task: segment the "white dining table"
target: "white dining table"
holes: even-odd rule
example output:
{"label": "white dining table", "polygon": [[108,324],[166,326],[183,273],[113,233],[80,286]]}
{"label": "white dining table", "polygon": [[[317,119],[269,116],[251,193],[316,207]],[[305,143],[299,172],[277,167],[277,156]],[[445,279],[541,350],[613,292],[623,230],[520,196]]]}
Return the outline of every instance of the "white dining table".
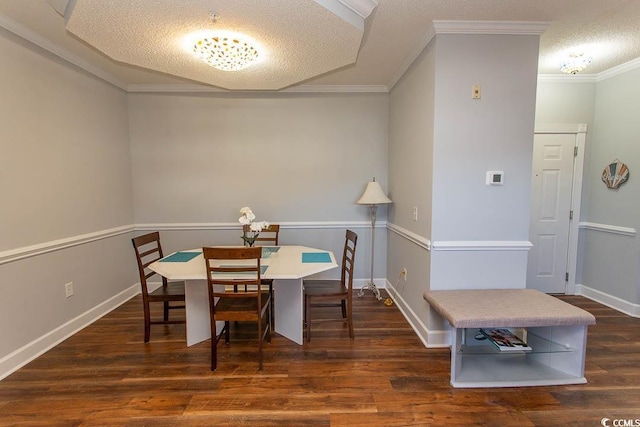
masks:
{"label": "white dining table", "polygon": [[[261,276],[264,279],[273,279],[274,295],[275,332],[300,345],[303,345],[303,278],[338,267],[333,252],[325,250],[301,246],[264,247],[260,265],[268,267]],[[170,280],[185,280],[186,329],[188,347],[211,338],[211,332],[207,285],[206,270],[201,248],[173,253],[149,265],[150,269]]]}

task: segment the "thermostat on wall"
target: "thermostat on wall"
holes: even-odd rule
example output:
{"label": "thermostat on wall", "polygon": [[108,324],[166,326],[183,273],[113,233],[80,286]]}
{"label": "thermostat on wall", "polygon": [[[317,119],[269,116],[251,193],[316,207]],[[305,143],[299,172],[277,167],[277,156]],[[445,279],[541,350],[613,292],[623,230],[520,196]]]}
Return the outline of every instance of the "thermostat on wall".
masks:
{"label": "thermostat on wall", "polygon": [[503,185],[504,181],[504,172],[502,171],[487,171],[486,176],[486,185]]}

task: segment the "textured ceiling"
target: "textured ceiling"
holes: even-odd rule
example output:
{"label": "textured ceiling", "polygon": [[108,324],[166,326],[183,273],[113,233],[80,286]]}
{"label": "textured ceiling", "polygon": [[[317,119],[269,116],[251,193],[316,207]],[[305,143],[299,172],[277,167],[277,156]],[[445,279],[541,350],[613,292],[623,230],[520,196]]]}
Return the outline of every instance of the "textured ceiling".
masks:
{"label": "textured ceiling", "polygon": [[[74,10],[67,21],[54,9],[66,6],[68,0],[0,0],[0,26],[25,38],[124,88],[154,87],[205,84],[212,88],[270,90],[299,85],[309,89],[330,86],[391,87],[433,34],[433,20],[508,21],[546,21],[551,24],[541,36],[539,74],[560,74],[559,66],[562,56],[574,51],[585,51],[593,56],[593,63],[579,75],[596,75],[624,64],[635,64],[640,56],[640,0],[380,0],[361,28],[327,9],[326,3],[344,3],[354,8],[376,2],[368,0],[76,0]],[[230,25],[245,32],[267,48],[264,60],[243,74],[218,71],[179,50],[175,42],[191,32],[209,26],[208,11],[215,11],[222,16],[216,25]]]}
{"label": "textured ceiling", "polygon": [[[174,0],[134,1],[121,2],[113,1],[77,0],[65,8],[66,30],[116,61],[229,89],[256,90],[277,90],[348,65],[355,63],[363,36],[364,23],[358,28],[318,3],[308,0],[268,1],[242,0],[195,0],[178,2]],[[257,41],[259,54],[258,63],[240,71],[230,72],[213,68],[191,53],[197,36],[210,35],[218,30],[238,32]],[[213,23],[210,15],[213,11],[219,17]]]}

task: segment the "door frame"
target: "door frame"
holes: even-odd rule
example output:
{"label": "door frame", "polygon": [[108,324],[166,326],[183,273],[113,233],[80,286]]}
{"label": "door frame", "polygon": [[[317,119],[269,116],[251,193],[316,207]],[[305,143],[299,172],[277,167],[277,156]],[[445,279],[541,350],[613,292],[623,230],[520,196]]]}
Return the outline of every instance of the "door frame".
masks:
{"label": "door frame", "polygon": [[545,125],[535,125],[534,134],[574,134],[576,138],[575,141],[575,147],[577,147],[577,153],[574,157],[574,162],[570,208],[573,213],[572,219],[570,220],[569,229],[567,261],[567,267],[568,279],[565,286],[565,294],[572,295],[576,295],[576,280],[580,215],[584,165],[585,151],[587,128],[587,124],[555,124]]}

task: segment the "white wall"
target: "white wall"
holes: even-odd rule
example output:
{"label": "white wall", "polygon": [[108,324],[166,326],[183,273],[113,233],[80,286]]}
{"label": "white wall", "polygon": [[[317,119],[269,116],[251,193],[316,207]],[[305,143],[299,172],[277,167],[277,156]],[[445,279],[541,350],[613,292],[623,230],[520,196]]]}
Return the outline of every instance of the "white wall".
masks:
{"label": "white wall", "polygon": [[[82,72],[1,29],[0,34],[0,81],[2,96],[0,111],[3,123],[0,129],[0,225],[0,281],[3,297],[0,301],[0,378],[36,354],[44,350],[108,308],[104,303],[129,289],[137,281],[129,239],[133,215],[126,93]],[[73,282],[75,294],[66,299],[64,284]]]}

